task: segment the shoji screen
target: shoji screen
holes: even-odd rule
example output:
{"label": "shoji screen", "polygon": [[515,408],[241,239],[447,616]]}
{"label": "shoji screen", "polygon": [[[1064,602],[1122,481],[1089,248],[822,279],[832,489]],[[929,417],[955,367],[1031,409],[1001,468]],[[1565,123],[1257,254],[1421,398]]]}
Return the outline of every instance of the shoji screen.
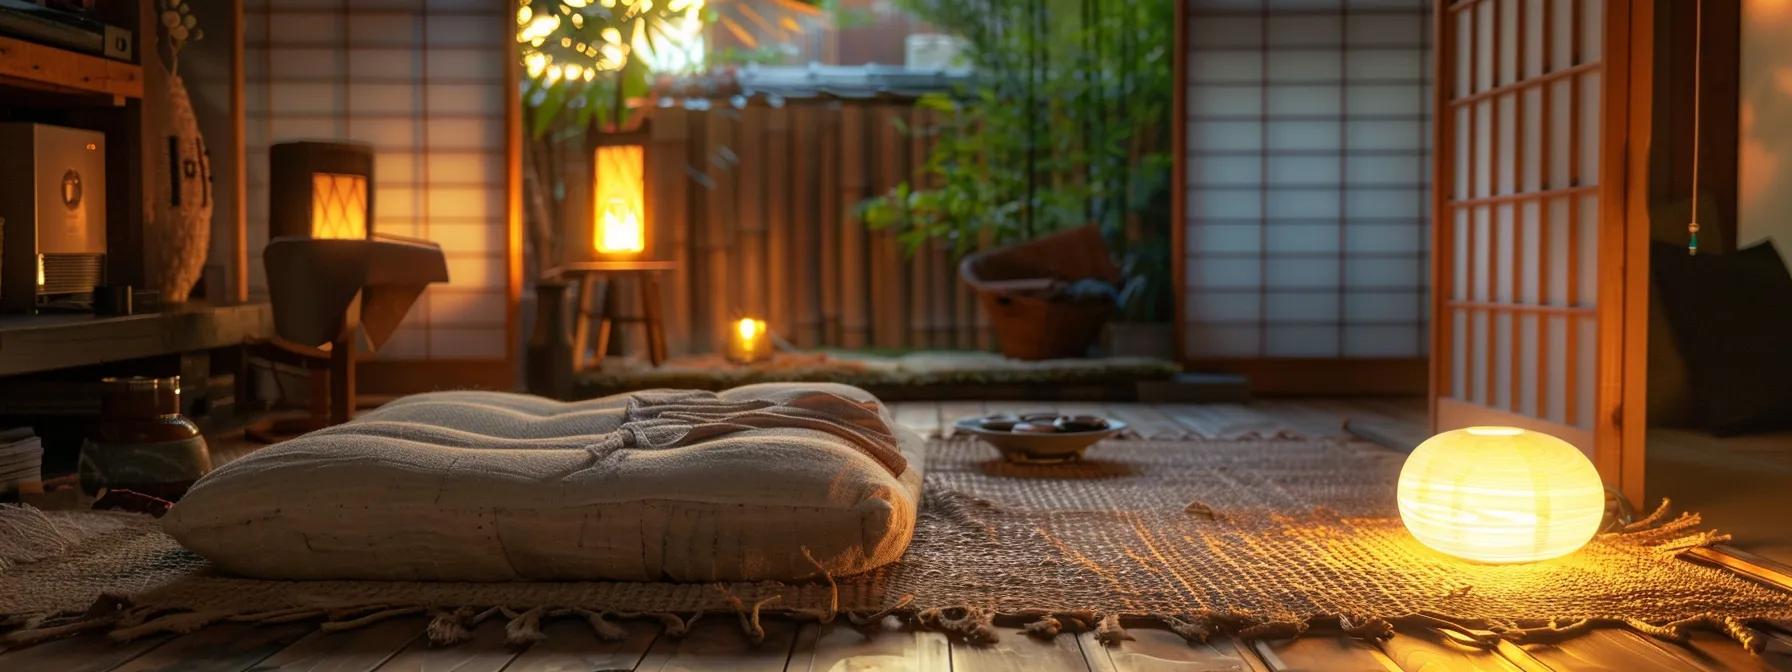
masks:
{"label": "shoji screen", "polygon": [[1186,91],[1183,355],[1192,359],[1359,358],[1421,359],[1427,350],[1430,15],[1428,0],[1192,0],[1186,8]]}
{"label": "shoji screen", "polygon": [[1441,103],[1449,116],[1442,135],[1451,139],[1441,154],[1440,175],[1447,176],[1440,218],[1438,367],[1436,371],[1437,423],[1446,427],[1473,423],[1528,424],[1558,434],[1592,454],[1596,418],[1602,264],[1621,263],[1599,259],[1602,220],[1601,199],[1606,173],[1616,171],[1602,148],[1621,140],[1623,127],[1603,124],[1605,0],[1464,0],[1448,3],[1441,65],[1446,71]]}
{"label": "shoji screen", "polygon": [[476,0],[246,0],[245,10],[246,108],[251,289],[266,295],[260,251],[266,241],[268,146],[274,142],[303,139],[345,139],[371,143],[376,151],[375,232],[427,239],[441,244],[448,259],[451,283],[430,288],[408,314],[406,324],[378,354],[384,359],[491,360],[507,357],[507,252],[505,107],[512,95],[504,86],[511,26],[504,1]]}

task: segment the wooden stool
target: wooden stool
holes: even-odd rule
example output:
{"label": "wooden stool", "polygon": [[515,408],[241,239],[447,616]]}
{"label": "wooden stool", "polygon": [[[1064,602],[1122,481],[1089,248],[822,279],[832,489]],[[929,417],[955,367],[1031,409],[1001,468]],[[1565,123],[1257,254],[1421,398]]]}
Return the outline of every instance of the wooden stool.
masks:
{"label": "wooden stool", "polygon": [[[661,313],[658,272],[676,270],[676,261],[592,261],[569,264],[553,270],[554,274],[577,282],[579,289],[578,305],[574,323],[573,367],[576,372],[600,366],[605,358],[613,325],[617,323],[642,323],[646,337],[649,359],[655,367],[667,359],[666,338]],[[632,276],[637,280],[642,306],[642,316],[613,316],[613,308],[602,297],[607,296],[610,282],[616,278]],[[598,288],[600,280],[605,282],[602,295]],[[594,345],[592,339],[593,325],[597,331]]]}

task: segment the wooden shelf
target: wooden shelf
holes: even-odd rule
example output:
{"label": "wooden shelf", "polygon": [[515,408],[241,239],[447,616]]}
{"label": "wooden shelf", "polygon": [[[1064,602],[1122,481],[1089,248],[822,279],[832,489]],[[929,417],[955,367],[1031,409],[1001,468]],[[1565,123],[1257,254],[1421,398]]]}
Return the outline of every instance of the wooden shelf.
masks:
{"label": "wooden shelf", "polygon": [[248,338],[266,338],[273,334],[273,319],[268,303],[254,303],[214,306],[195,302],[161,312],[117,317],[97,317],[91,314],[23,315],[0,315],[0,376],[5,376],[240,345]]}
{"label": "wooden shelf", "polygon": [[8,37],[0,36],[0,83],[57,92],[106,96],[118,104],[127,98],[141,98],[143,94],[143,71],[138,65]]}

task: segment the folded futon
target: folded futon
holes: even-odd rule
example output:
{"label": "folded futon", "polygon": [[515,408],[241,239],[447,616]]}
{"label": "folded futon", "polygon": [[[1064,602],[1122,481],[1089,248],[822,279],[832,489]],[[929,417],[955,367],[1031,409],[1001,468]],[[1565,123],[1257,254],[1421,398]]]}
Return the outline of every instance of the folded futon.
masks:
{"label": "folded futon", "polygon": [[916,525],[924,447],[920,437],[896,424],[886,408],[863,389],[824,383],[752,385],[718,393],[658,390],[569,403],[510,393],[445,391],[402,398],[351,421],[257,451],[208,474],[162,519],[170,535],[226,572],[264,578],[495,581],[522,580],[651,580],[696,581],[780,580],[855,573],[892,562],[902,554]]}

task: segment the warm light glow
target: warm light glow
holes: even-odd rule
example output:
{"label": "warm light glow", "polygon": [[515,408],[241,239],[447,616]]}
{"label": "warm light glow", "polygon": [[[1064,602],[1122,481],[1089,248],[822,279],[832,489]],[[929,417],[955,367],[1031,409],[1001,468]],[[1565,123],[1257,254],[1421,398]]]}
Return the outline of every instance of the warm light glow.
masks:
{"label": "warm light glow", "polygon": [[753,318],[743,318],[734,323],[734,328],[731,332],[725,350],[725,356],[729,361],[744,364],[764,360],[770,356],[770,346],[765,321]]}
{"label": "warm light glow", "polygon": [[[706,62],[704,0],[672,0],[663,5],[653,0],[524,0],[517,9],[515,36],[528,77],[547,86],[565,80],[593,81],[598,74],[619,71],[633,58],[653,74],[679,74],[699,71]],[[566,70],[569,65],[579,67],[577,76]],[[592,21],[603,22],[587,30],[586,25]]]}
{"label": "warm light glow", "polygon": [[602,255],[626,255],[639,254],[645,250],[644,175],[644,148],[639,145],[611,145],[597,147],[595,155],[593,248]]}
{"label": "warm light glow", "polygon": [[311,237],[321,239],[367,239],[367,183],[366,176],[329,173],[312,173]]}
{"label": "warm light glow", "polygon": [[1437,434],[1417,447],[1408,458],[1399,476],[1397,498],[1401,518],[1410,532],[1426,546],[1457,557],[1489,563],[1528,562],[1558,557],[1575,551],[1590,540],[1599,527],[1604,511],[1604,488],[1592,462],[1574,446],[1549,434],[1509,427],[1472,427]]}

